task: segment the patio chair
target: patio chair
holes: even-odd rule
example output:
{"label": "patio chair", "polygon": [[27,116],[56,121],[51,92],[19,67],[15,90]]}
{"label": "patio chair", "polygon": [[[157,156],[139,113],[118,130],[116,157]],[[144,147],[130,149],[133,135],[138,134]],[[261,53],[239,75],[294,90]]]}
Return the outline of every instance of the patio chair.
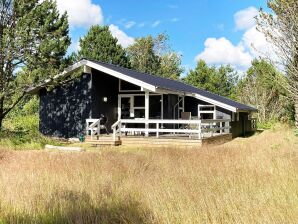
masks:
{"label": "patio chair", "polygon": [[[181,120],[191,120],[191,112],[181,112]],[[184,129],[189,129],[190,128],[190,124],[182,124],[181,128]]]}
{"label": "patio chair", "polygon": [[106,126],[108,121],[108,119],[105,115],[101,114],[100,117],[100,124],[99,122],[100,126],[100,130],[105,130],[108,135],[109,135],[109,132]]}

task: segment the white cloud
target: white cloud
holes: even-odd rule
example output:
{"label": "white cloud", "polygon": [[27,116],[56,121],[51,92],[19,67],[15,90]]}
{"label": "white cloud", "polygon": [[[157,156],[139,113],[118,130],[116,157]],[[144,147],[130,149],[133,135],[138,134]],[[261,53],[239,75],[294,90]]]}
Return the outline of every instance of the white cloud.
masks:
{"label": "white cloud", "polygon": [[258,15],[257,9],[253,7],[250,7],[246,9],[238,12],[234,15],[235,21],[235,25],[237,30],[244,30],[243,35],[241,39],[238,44],[234,44],[226,38],[224,37],[218,39],[214,38],[210,38],[206,39],[205,44],[205,49],[201,53],[196,56],[196,60],[203,59],[209,64],[213,64],[217,65],[224,64],[230,64],[240,70],[245,70],[251,65],[251,61],[255,58],[260,56],[263,57],[269,57],[276,59],[277,57],[273,50],[273,46],[268,43],[264,35],[256,29],[256,25],[254,17]]}
{"label": "white cloud", "polygon": [[154,28],[160,25],[161,21],[160,20],[158,20],[156,21],[152,24],[153,29]]}
{"label": "white cloud", "polygon": [[111,30],[112,35],[118,39],[118,43],[123,47],[125,48],[134,43],[134,38],[130,37],[125,33],[121,30],[120,30],[118,26],[111,24],[109,27],[110,32]]}
{"label": "white cloud", "polygon": [[259,13],[257,9],[254,7],[250,7],[243,10],[237,12],[234,16],[234,20],[236,25],[236,29],[239,30],[246,30],[252,28],[255,24],[256,23],[255,18],[258,14]]}
{"label": "white cloud", "polygon": [[245,32],[242,38],[242,41],[246,48],[250,51],[253,56],[262,56],[262,54],[266,54],[266,55],[270,52],[272,52],[272,48],[271,44],[268,43],[264,34],[260,32],[256,29],[256,25]]}
{"label": "white cloud", "polygon": [[134,21],[129,21],[123,26],[127,29],[129,29],[136,25],[136,22]]}
{"label": "white cloud", "polygon": [[251,62],[252,58],[252,57],[249,52],[247,52],[242,44],[236,45],[238,46],[233,45],[230,41],[223,37],[218,39],[214,38],[209,38],[204,42],[205,47],[204,51],[198,55],[197,54],[196,60],[200,59],[204,60],[209,64],[230,64],[235,66],[241,69],[249,66]]}
{"label": "white cloud", "polygon": [[68,14],[70,26],[75,27],[88,27],[92,25],[98,24],[102,24],[103,22],[103,14],[100,6],[91,2],[91,0],[57,0],[57,4],[58,10],[63,14],[66,10]]}

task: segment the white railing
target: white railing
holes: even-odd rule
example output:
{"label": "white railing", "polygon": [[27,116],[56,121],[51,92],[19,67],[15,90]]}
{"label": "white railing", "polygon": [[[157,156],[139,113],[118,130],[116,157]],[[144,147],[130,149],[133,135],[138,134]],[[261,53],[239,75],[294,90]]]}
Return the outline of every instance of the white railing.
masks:
{"label": "white railing", "polygon": [[89,135],[91,136],[91,140],[93,140],[93,136],[96,134],[99,135],[100,133],[100,119],[86,119],[86,135],[89,136]]}
{"label": "white railing", "polygon": [[117,141],[116,140],[118,133],[121,137],[121,120],[118,120],[118,121],[114,123],[111,127],[113,131],[113,141]]}
{"label": "white railing", "polygon": [[[175,134],[177,133],[188,134],[190,138],[192,133],[199,139],[205,138],[206,134],[210,134],[210,137],[216,133],[219,135],[226,134],[230,132],[230,119],[210,120],[154,120],[156,119],[149,120],[139,119],[141,120],[131,119],[123,119],[118,121],[112,125],[113,133],[113,139],[116,140],[117,135],[121,136],[122,133],[144,133],[146,137],[151,133],[156,133],[157,139],[161,133],[170,133]],[[144,128],[136,127],[128,127],[127,123],[128,124],[144,124]],[[167,127],[172,123],[174,128]],[[178,123],[179,128],[175,128]],[[151,127],[153,123],[154,127]]]}

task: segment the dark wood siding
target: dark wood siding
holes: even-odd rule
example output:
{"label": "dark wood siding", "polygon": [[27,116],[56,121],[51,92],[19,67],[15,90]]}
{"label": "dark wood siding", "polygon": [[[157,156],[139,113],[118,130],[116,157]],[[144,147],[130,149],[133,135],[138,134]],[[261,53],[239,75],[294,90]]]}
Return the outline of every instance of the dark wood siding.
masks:
{"label": "dark wood siding", "polygon": [[84,133],[85,127],[85,119],[89,118],[91,110],[91,76],[88,74],[82,74],[82,76],[78,79],[61,86],[59,86],[50,91],[44,89],[40,91],[40,132],[45,135],[52,136],[67,138],[74,137],[78,137],[79,135]]}
{"label": "dark wood siding", "polygon": [[242,112],[240,112],[239,115],[239,121],[235,116],[235,121],[231,122],[231,130],[233,138],[238,137],[243,137],[252,132],[251,124],[251,120],[248,119],[248,113]]}
{"label": "dark wood siding", "polygon": [[[100,118],[101,113],[108,118],[107,128],[110,129],[113,123],[117,121],[118,96],[119,88],[119,79],[96,70],[92,70],[92,118]],[[107,96],[107,103],[102,99]]]}
{"label": "dark wood siding", "polygon": [[205,102],[200,100],[193,97],[190,97],[186,96],[185,99],[185,112],[191,112],[192,116],[193,116],[197,117],[198,115],[198,107],[199,103],[201,105],[209,105],[209,104]]}

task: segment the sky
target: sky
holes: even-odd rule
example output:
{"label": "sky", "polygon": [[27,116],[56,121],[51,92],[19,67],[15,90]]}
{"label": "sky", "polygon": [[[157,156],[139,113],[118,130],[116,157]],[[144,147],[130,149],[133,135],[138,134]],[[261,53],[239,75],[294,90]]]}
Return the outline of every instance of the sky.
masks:
{"label": "sky", "polygon": [[262,8],[267,11],[266,0],[167,0],[160,1],[130,0],[122,1],[118,0],[57,0],[58,8],[60,12],[68,11],[70,26],[70,33],[72,40],[69,52],[75,51],[79,49],[79,38],[84,36],[92,24],[108,25],[113,36],[118,38],[118,43],[125,47],[133,44],[136,38],[151,35],[155,36],[159,33],[164,32],[169,35],[172,49],[182,55],[182,64],[186,71],[195,67],[196,63],[199,59],[203,59],[210,65],[231,64],[236,70],[245,71],[250,65],[253,59],[270,50],[270,47],[265,38],[261,33],[257,31],[254,17],[258,15],[258,10]]}

